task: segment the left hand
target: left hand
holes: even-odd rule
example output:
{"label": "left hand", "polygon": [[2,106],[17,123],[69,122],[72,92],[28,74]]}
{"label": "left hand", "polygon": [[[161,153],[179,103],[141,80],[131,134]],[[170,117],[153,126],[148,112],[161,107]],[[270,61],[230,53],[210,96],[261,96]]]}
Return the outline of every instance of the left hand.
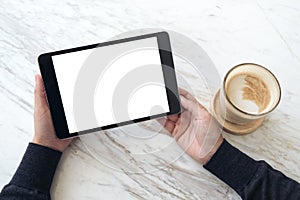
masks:
{"label": "left hand", "polygon": [[34,125],[35,133],[33,139],[33,143],[48,147],[62,152],[67,148],[72,141],[72,139],[61,140],[56,137],[55,131],[53,125],[49,108],[46,98],[42,79],[40,75],[36,75],[35,78],[36,84],[34,94],[35,99],[34,110]]}

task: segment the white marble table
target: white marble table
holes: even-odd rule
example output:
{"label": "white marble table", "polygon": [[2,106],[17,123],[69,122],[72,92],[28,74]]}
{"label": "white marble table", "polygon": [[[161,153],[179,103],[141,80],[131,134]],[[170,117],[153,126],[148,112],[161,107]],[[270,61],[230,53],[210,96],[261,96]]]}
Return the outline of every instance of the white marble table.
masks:
{"label": "white marble table", "polygon": [[[0,189],[10,180],[20,161],[27,145],[33,134],[33,100],[34,74],[38,73],[37,58],[39,53],[104,41],[116,35],[129,30],[153,27],[173,30],[189,37],[199,44],[208,54],[215,64],[222,77],[234,65],[244,62],[254,62],[264,65],[276,74],[281,84],[283,92],[282,101],[279,106],[267,119],[260,129],[248,136],[235,136],[224,133],[225,138],[255,159],[263,159],[295,180],[300,181],[300,96],[299,78],[300,74],[300,3],[296,0],[281,1],[277,0],[254,1],[218,0],[209,1],[199,0],[183,1],[175,0],[171,1],[105,0],[48,1],[28,0],[18,1],[2,0],[0,6],[0,129],[1,133],[0,148]],[[101,158],[104,163],[99,162],[85,147],[81,140],[76,140],[64,155],[59,165],[51,191],[53,199],[240,199],[235,192],[186,155],[182,155],[178,160],[167,167],[151,173],[132,174],[109,167],[105,163],[114,163],[118,166],[131,159],[131,151],[145,148],[140,146],[131,147],[125,136],[115,132],[103,133],[98,143],[104,147]],[[163,165],[164,159],[180,149],[175,145],[172,150],[156,157]],[[161,143],[173,140],[163,135],[159,138]],[[210,99],[204,99],[202,103],[208,105]],[[191,74],[187,74],[191,81],[196,80]],[[149,148],[156,144],[149,142]]]}

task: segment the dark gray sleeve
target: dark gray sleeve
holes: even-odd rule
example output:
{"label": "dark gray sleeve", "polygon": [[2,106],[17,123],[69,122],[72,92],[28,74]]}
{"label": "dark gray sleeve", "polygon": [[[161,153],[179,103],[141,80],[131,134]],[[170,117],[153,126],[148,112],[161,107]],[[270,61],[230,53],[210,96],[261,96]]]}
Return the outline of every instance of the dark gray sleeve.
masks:
{"label": "dark gray sleeve", "polygon": [[229,144],[225,139],[220,147],[208,163],[203,167],[205,168],[230,186],[244,199],[251,200],[249,199],[261,200],[265,199],[280,200],[296,200],[300,199],[300,184],[284,175],[283,173],[274,169],[264,161],[256,161]]}
{"label": "dark gray sleeve", "polygon": [[29,200],[33,199],[38,200],[46,200],[50,199],[50,189],[57,165],[59,162],[62,153],[58,151],[42,146],[36,144],[30,143],[17,170],[9,184],[4,187],[0,194],[0,199],[3,200],[9,199],[10,200],[28,199]]}

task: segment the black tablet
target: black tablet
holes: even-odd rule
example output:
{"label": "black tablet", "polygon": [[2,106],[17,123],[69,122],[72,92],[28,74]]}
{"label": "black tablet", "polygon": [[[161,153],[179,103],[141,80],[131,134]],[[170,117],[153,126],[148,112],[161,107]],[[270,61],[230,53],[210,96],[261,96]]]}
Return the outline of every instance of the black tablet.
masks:
{"label": "black tablet", "polygon": [[77,136],[83,134],[116,127],[139,122],[164,116],[179,113],[180,111],[180,103],[169,37],[167,32],[160,32],[150,34],[69,49],[46,53],[39,56],[38,60],[54,127],[57,137],[61,139]]}

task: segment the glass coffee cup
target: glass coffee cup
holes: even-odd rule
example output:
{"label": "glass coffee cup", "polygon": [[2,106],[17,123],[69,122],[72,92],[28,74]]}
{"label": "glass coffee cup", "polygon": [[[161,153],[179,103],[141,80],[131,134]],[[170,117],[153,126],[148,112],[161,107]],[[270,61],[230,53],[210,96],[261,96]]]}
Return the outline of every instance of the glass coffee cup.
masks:
{"label": "glass coffee cup", "polygon": [[264,117],[275,109],[279,103],[281,98],[281,89],[278,81],[274,75],[266,68],[260,65],[252,63],[245,63],[236,66],[229,70],[225,77],[221,88],[215,96],[213,103],[213,114],[219,123],[223,125],[225,130],[229,132],[240,134],[250,133],[258,128],[264,120]]}

